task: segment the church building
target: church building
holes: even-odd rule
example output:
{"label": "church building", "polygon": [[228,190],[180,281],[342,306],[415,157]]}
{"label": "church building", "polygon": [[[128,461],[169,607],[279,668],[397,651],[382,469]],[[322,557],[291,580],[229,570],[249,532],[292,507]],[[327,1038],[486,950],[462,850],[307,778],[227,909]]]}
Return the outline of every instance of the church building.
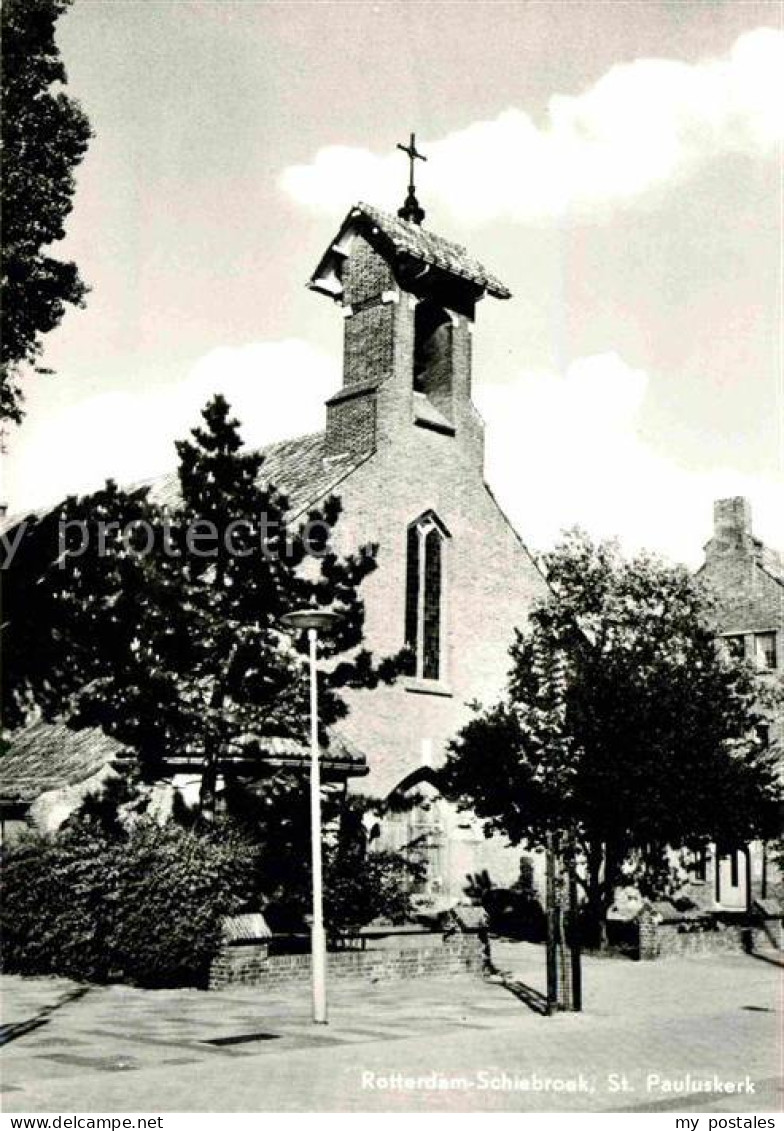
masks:
{"label": "church building", "polygon": [[[532,603],[546,595],[546,584],[531,555],[499,507],[484,477],[484,424],[472,401],[472,337],[481,299],[509,300],[511,292],[464,249],[427,229],[412,183],[405,204],[395,216],[363,203],[351,209],[318,262],[309,284],[315,296],[330,298],[344,329],[342,388],[326,403],[326,430],[266,447],[261,476],[287,495],[292,523],[326,496],[339,496],[343,510],[335,531],[338,553],[376,544],[378,569],[364,581],[366,645],[377,657],[396,655],[406,644],[415,658],[415,671],[391,685],[345,692],[350,712],[330,748],[336,772],[373,797],[403,801],[382,824],[382,843],[392,848],[414,844],[427,869],[423,893],[437,904],[461,899],[469,876],[486,869],[495,883],[506,886],[518,878],[521,850],[484,836],[480,824],[439,797],[432,773],[444,760],[449,742],[470,715],[469,702],[493,703],[504,692],[515,626],[524,624]],[[22,820],[25,807],[35,803],[34,770],[37,747],[52,742],[52,730],[39,723],[40,735],[29,734],[4,769],[15,780],[0,788],[0,801],[8,794],[11,816]],[[155,483],[151,496],[161,503],[175,500],[178,489],[176,474]],[[58,812],[56,783],[49,779],[46,812]],[[79,796],[84,790],[72,776],[61,785]],[[25,780],[24,804],[13,788],[20,774]],[[74,733],[60,727],[60,742]],[[90,780],[99,769],[89,760]]]}
{"label": "church building", "polygon": [[326,432],[308,440],[323,468],[340,468],[341,480],[331,490],[340,497],[345,512],[339,524],[349,537],[345,548],[371,542],[378,545],[378,570],[364,582],[367,644],[377,656],[394,654],[406,643],[415,655],[415,673],[390,686],[348,693],[351,714],[341,728],[367,758],[369,773],[358,786],[379,798],[415,792],[424,803],[396,819],[398,828],[385,830],[397,846],[415,840],[426,846],[430,888],[448,899],[460,897],[468,875],[487,868],[495,882],[509,883],[518,877],[519,856],[486,839],[474,821],[439,798],[431,783],[432,771],[444,760],[448,743],[469,716],[469,701],[494,702],[504,690],[514,627],[524,623],[532,603],[546,594],[546,585],[534,561],[494,499],[484,477],[484,425],[472,401],[472,334],[481,298],[510,299],[509,290],[464,249],[421,226],[424,216],[412,193],[396,217],[362,203],[351,209],[319,262],[309,284],[314,292],[331,298],[344,323],[343,386],[327,403]]}

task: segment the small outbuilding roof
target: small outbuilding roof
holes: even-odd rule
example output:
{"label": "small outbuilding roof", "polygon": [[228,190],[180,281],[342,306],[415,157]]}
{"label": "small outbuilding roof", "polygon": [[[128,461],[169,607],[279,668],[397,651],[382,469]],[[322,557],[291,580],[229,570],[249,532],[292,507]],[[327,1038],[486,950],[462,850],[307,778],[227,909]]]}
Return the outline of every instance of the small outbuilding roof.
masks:
{"label": "small outbuilding roof", "polygon": [[[12,807],[30,805],[43,794],[77,785],[92,777],[106,766],[117,766],[133,757],[132,750],[95,728],[73,729],[64,724],[41,722],[7,735],[7,748],[0,755],[0,804]],[[252,776],[254,766],[307,769],[310,758],[309,745],[294,739],[278,736],[268,737],[246,734],[239,743],[234,755],[222,760],[222,765]],[[324,773],[340,779],[365,775],[368,771],[366,757],[340,733],[332,732],[330,745],[321,747],[321,765]],[[184,754],[167,760],[165,764],[167,772],[200,767],[202,759]]]}
{"label": "small outbuilding roof", "polygon": [[77,785],[96,774],[105,766],[123,761],[131,753],[121,743],[97,729],[89,728],[74,730],[63,724],[53,724],[40,722],[7,736],[7,746],[0,756],[0,802],[27,805],[44,793]]}

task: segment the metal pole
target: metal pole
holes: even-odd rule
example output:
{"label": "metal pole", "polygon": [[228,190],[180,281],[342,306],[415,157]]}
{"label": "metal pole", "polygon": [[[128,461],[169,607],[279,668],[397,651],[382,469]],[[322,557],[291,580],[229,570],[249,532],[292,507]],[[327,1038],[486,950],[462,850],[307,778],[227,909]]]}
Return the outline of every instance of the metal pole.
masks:
{"label": "metal pole", "polygon": [[313,990],[313,1021],[318,1024],[327,1024],[326,975],[326,941],[323,922],[323,897],[321,819],[321,794],[318,725],[317,646],[317,630],[311,627],[308,631],[310,659],[311,755],[310,797],[312,881],[312,912],[311,947]]}
{"label": "metal pole", "polygon": [[558,1010],[558,974],[556,928],[555,860],[555,856],[552,832],[547,832],[546,837],[546,914],[547,936],[546,942],[547,1006],[547,1013],[551,1015]]}

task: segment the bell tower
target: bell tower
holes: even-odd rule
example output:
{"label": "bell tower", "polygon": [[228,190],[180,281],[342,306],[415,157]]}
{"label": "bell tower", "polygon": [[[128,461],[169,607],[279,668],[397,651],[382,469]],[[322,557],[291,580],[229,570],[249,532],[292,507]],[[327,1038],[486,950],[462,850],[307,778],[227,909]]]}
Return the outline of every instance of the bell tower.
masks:
{"label": "bell tower", "polygon": [[482,424],[471,401],[471,333],[477,302],[487,294],[503,299],[511,297],[508,289],[460,246],[423,228],[425,213],[415,195],[414,161],[427,159],[417,151],[413,133],[408,146],[399,146],[409,157],[410,171],[407,197],[396,217],[361,202],[351,209],[313,274],[308,286],[340,304],[344,319],[343,386],[327,403],[327,455],[370,453],[382,444],[399,442],[411,428],[429,429],[474,450],[481,463],[483,456]]}

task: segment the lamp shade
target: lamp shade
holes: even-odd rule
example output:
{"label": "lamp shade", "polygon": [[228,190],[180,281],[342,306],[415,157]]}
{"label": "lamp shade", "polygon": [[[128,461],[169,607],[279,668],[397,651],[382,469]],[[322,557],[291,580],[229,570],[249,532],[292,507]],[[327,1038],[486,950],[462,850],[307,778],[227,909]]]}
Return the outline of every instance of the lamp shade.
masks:
{"label": "lamp shade", "polygon": [[342,615],[328,610],[306,608],[284,614],[281,618],[281,622],[285,629],[293,633],[313,629],[323,633],[328,633],[338,623],[343,619]]}

